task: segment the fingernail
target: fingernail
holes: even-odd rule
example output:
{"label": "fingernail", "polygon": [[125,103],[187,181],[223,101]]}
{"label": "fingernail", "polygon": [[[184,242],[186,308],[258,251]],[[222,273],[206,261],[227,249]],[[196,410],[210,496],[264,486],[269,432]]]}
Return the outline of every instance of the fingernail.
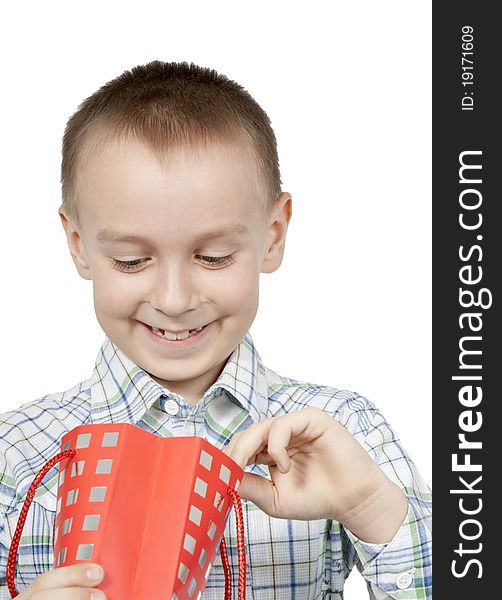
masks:
{"label": "fingernail", "polygon": [[92,594],[91,592],[90,600],[104,600],[105,596],[100,592],[93,592]]}
{"label": "fingernail", "polygon": [[[86,574],[87,574],[88,579],[95,581],[100,580],[102,575],[102,570],[98,567],[93,567],[88,569]],[[97,595],[96,600],[103,597],[102,595]]]}

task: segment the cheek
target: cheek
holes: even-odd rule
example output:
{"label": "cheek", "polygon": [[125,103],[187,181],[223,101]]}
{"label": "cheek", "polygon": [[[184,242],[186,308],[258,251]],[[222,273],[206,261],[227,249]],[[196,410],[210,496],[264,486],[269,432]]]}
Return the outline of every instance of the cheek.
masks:
{"label": "cheek", "polygon": [[241,312],[247,310],[255,305],[258,299],[259,279],[259,274],[253,261],[250,259],[248,263],[243,263],[234,269],[230,269],[224,280],[220,281],[218,288],[218,293],[222,301],[228,309],[234,312]]}
{"label": "cheek", "polygon": [[[248,312],[256,307],[258,296],[260,272],[257,267],[255,258],[251,254],[243,258],[231,268],[215,272],[206,271],[200,279],[194,283],[202,289],[201,297],[202,301],[216,302],[220,307],[231,313],[237,313]],[[140,274],[136,277],[125,275],[107,270],[93,275],[93,284],[94,304],[97,311],[104,315],[128,317],[148,296],[148,290],[155,286],[155,281]]]}
{"label": "cheek", "polygon": [[113,316],[128,315],[138,298],[139,290],[139,286],[135,285],[131,285],[132,282],[123,277],[115,277],[111,274],[107,273],[102,277],[93,279],[93,290],[95,309],[102,313]]}

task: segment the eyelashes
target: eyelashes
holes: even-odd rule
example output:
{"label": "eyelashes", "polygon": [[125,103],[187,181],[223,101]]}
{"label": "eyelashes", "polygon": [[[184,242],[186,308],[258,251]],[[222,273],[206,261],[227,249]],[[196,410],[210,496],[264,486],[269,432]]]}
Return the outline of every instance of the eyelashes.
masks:
{"label": "eyelashes", "polygon": [[[145,264],[150,259],[137,259],[129,261],[123,261],[116,259],[112,258],[113,266],[122,271],[136,271]],[[232,254],[227,256],[221,257],[200,256],[207,265],[223,266],[230,264],[234,261],[234,255]]]}
{"label": "eyelashes", "polygon": [[120,270],[128,271],[129,270],[135,270],[137,266],[141,266],[143,259],[139,259],[130,261],[122,261],[112,258],[113,265],[119,269]]}

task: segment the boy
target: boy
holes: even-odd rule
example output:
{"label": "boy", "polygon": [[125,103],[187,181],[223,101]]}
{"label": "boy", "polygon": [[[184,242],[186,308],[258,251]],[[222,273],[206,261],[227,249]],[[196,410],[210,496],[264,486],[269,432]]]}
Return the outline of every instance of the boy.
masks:
{"label": "boy", "polygon": [[[28,487],[43,464],[58,452],[61,436],[81,423],[128,422],[162,436],[199,435],[230,454],[247,471],[239,488],[245,518],[248,598],[305,600],[342,597],[345,578],[355,564],[366,579],[370,598],[431,598],[430,492],[375,405],[356,393],[282,377],[264,366],[248,332],[258,308],[259,275],[280,268],[292,209],[291,195],[282,192],[275,137],[266,114],[241,86],[214,71],[192,65],[155,61],[122,74],[85,100],[69,121],[63,138],[62,179],[63,203],[58,211],[78,273],[93,284],[95,314],[106,336],[89,379],[62,393],[48,395],[1,416],[0,506],[2,510],[0,546],[0,600],[9,598],[5,582],[7,553]],[[88,563],[53,569],[52,528],[54,521],[58,472],[56,467],[45,478],[29,512],[17,558],[16,581],[22,600],[88,599],[106,573],[93,581],[86,576]],[[214,562],[203,599],[222,599],[225,581],[221,561]],[[237,573],[235,530],[230,518],[226,532],[230,564]]]}

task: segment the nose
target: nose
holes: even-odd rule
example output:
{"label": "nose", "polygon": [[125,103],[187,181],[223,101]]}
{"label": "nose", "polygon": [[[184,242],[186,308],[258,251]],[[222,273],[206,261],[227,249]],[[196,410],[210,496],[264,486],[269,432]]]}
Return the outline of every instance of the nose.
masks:
{"label": "nose", "polygon": [[179,263],[171,263],[168,265],[159,269],[154,283],[150,298],[150,303],[152,307],[170,316],[175,317],[195,307],[197,302],[196,293],[193,283],[192,276],[189,269]]}

